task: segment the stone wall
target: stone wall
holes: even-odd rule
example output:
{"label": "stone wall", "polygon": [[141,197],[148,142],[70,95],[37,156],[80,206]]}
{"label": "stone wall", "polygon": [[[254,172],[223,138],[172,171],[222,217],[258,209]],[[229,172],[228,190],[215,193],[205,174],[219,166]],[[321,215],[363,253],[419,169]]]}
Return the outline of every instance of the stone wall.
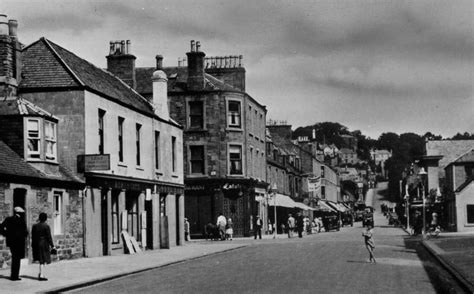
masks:
{"label": "stone wall", "polygon": [[[82,199],[80,196],[80,191],[48,187],[25,185],[19,185],[11,183],[0,183],[0,221],[11,215],[13,210],[13,192],[15,188],[21,187],[27,189],[26,202],[26,217],[29,234],[27,242],[31,242],[31,228],[37,221],[40,212],[45,212],[48,216],[48,223],[51,228],[53,241],[58,250],[58,260],[78,258],[83,257],[83,237],[82,214]],[[63,209],[64,213],[63,220],[63,234],[54,235],[53,208],[53,195],[54,191],[62,192],[63,198]],[[10,266],[10,252],[8,247],[6,246],[4,237],[0,235],[0,268],[5,268]],[[32,261],[31,245],[27,254],[27,258]]]}

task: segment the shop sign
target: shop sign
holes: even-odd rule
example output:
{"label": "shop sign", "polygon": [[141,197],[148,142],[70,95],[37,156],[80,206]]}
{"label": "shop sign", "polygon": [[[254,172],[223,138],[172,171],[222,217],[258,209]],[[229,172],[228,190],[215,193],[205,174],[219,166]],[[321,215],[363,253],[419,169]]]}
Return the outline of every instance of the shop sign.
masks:
{"label": "shop sign", "polygon": [[187,186],[186,184],[185,189],[185,190],[194,191],[200,191],[205,190],[205,187],[203,185],[199,185]]}
{"label": "shop sign", "polygon": [[86,172],[104,170],[110,170],[110,154],[93,154],[89,155],[79,155],[78,158],[78,172]]}
{"label": "shop sign", "polygon": [[223,185],[222,189],[227,190],[236,189],[240,189],[242,188],[241,185],[237,184],[229,184],[227,183]]}

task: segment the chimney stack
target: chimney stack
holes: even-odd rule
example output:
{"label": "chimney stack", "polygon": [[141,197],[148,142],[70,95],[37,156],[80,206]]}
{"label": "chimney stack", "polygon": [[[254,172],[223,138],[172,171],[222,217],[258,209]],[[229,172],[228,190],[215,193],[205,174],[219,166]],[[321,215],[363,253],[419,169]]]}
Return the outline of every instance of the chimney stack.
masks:
{"label": "chimney stack", "polygon": [[107,60],[107,70],[122,80],[132,88],[136,90],[136,80],[135,63],[136,57],[131,54],[131,44],[130,40],[123,40],[119,41],[110,41],[110,51],[108,56],[106,56]]}
{"label": "chimney stack", "polygon": [[203,90],[205,85],[204,80],[204,63],[205,53],[200,51],[200,42],[195,43],[193,39],[191,42],[191,51],[187,53],[188,65],[188,77],[187,82],[188,90],[195,91]]}
{"label": "chimney stack", "polygon": [[162,69],[162,62],[163,58],[160,54],[156,56],[157,68],[155,72],[154,72],[152,77],[153,91],[153,105],[155,114],[161,118],[166,119],[164,120],[169,120],[169,109],[168,104],[167,85],[167,81],[168,81],[166,73]]}
{"label": "chimney stack", "polygon": [[0,14],[0,98],[17,95],[18,84],[20,83],[21,75],[21,46],[18,40],[17,31],[18,24],[16,20],[11,20],[7,21],[7,16],[3,14]]}

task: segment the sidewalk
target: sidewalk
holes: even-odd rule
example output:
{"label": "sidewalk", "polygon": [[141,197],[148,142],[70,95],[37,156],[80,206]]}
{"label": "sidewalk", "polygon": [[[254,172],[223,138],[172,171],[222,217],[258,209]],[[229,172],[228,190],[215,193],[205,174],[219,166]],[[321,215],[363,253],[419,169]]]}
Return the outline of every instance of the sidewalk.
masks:
{"label": "sidewalk", "polygon": [[474,234],[456,233],[442,233],[436,238],[423,240],[423,244],[440,262],[446,269],[452,273],[455,277],[470,293],[474,293]]}
{"label": "sidewalk", "polygon": [[[208,241],[200,240],[188,242],[184,245],[167,249],[144,251],[140,254],[111,256],[88,258],[84,258],[54,262],[46,267],[46,274],[49,279],[48,281],[38,281],[38,264],[22,264],[20,273],[21,281],[9,281],[10,269],[0,270],[0,293],[33,293],[55,291],[81,285],[87,285],[138,272],[205,256],[227,251],[247,246],[252,243],[253,239],[247,238],[237,238],[233,241]],[[265,236],[264,239],[272,238],[270,236]]]}

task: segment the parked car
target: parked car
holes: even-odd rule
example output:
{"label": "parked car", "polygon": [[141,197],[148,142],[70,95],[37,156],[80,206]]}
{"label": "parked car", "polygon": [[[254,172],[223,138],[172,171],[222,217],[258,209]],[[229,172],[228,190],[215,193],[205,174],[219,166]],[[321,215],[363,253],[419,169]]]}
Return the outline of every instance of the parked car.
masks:
{"label": "parked car", "polygon": [[326,232],[333,230],[339,231],[340,229],[340,223],[337,215],[326,215],[322,217],[323,222],[323,226]]}

